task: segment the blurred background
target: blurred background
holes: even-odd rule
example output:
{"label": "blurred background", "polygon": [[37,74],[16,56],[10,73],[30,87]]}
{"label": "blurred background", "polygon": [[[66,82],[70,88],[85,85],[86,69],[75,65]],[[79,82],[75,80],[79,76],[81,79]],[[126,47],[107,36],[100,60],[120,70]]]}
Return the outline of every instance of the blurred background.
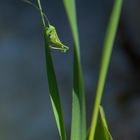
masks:
{"label": "blurred background", "polygon": [[[44,50],[40,16],[38,11],[20,0],[1,0],[0,9],[0,91],[0,140],[59,140],[59,137],[56,126],[48,94]],[[140,0],[124,0],[123,9],[112,57],[103,97],[102,104],[104,107],[109,126],[114,140],[140,140],[140,74],[140,8]],[[112,8],[114,0],[77,0],[77,9],[81,47],[81,55],[85,84],[87,107],[87,116],[88,126],[89,126],[95,94],[100,66],[101,53],[106,29],[109,18]],[[62,54],[56,51],[52,51],[59,87],[61,94],[61,98],[68,136],[70,131],[71,113],[71,99],[72,77],[72,62],[73,50],[71,34],[63,5],[62,0],[41,0],[44,11],[48,16],[50,21],[56,28],[61,39],[70,49],[67,54]],[[37,3],[35,0],[31,2]]]}

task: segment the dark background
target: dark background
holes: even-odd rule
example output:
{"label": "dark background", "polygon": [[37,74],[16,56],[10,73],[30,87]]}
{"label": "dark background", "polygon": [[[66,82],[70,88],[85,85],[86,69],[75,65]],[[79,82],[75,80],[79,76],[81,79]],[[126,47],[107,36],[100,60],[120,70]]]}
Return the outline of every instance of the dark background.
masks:
{"label": "dark background", "polygon": [[[0,7],[0,140],[58,140],[59,138],[49,98],[46,76],[46,72],[43,41],[40,16],[37,10],[19,0],[1,0]],[[103,98],[102,103],[104,107],[111,132],[113,136],[114,140],[140,140],[140,68],[140,0],[124,0],[123,10],[110,66]],[[101,52],[106,29],[109,18],[112,8],[114,0],[77,0],[77,8],[81,48],[81,54],[85,83],[86,93],[88,126],[89,126],[96,88],[99,71]],[[44,11],[48,16],[52,24],[56,27],[61,40],[71,48],[67,54],[63,54],[56,51],[52,51],[60,90],[62,103],[65,119],[68,135],[70,131],[71,111],[71,98],[72,76],[72,54],[73,50],[71,34],[63,5],[62,0],[42,0],[42,4]]]}

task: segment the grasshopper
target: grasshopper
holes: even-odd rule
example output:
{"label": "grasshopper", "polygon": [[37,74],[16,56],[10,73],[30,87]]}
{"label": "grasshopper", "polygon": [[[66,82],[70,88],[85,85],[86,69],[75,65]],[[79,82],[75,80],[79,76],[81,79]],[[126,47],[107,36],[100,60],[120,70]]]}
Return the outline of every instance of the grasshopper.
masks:
{"label": "grasshopper", "polygon": [[57,32],[54,26],[50,24],[50,23],[47,16],[45,16],[47,15],[43,13],[41,7],[39,7],[32,3],[31,1],[27,0],[22,0],[22,1],[31,5],[35,8],[41,12],[42,16],[42,19],[44,16],[47,21],[48,25],[46,25],[44,20],[43,19],[43,24],[45,28],[45,32],[49,45],[50,48],[52,49],[59,50],[61,52],[66,53],[69,49],[69,47],[65,46],[60,40],[58,36]]}

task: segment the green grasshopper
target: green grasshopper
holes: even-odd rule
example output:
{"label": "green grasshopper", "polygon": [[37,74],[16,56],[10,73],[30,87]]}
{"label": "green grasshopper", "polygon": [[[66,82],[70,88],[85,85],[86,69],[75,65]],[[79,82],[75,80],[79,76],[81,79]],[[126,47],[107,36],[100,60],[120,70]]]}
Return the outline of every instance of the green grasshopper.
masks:
{"label": "green grasshopper", "polygon": [[[69,47],[65,46],[60,40],[57,34],[55,27],[51,25],[49,21],[47,16],[41,11],[42,14],[45,18],[47,20],[48,26],[45,27],[47,39],[49,44],[49,47],[52,49],[59,50],[61,52],[66,53],[69,49]],[[31,2],[28,0],[22,0],[22,1],[27,3],[31,5],[35,8],[40,11],[39,7],[35,5]]]}
{"label": "green grasshopper", "polygon": [[[67,52],[69,48],[61,43],[61,41],[60,41],[56,31],[55,27],[51,25],[48,25],[50,26],[46,28],[46,32],[48,39],[49,45],[50,45],[52,49],[56,49],[61,51],[62,52],[66,53]],[[53,47],[54,46],[56,47]]]}

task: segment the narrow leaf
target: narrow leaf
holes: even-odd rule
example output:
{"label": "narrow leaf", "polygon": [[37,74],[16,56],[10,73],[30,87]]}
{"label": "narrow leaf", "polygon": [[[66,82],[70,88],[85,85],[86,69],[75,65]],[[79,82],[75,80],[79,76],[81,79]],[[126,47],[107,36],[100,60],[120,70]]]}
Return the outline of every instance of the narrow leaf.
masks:
{"label": "narrow leaf", "polygon": [[46,62],[47,70],[47,74],[49,90],[51,102],[52,104],[53,110],[55,117],[59,133],[61,140],[66,140],[66,135],[64,123],[63,117],[61,104],[59,94],[57,83],[56,77],[53,64],[52,59],[52,58],[49,45],[48,40],[46,33],[46,29],[47,29],[46,27],[44,18],[40,2],[40,0],[38,0],[38,4],[40,11],[41,16],[43,25],[43,31],[44,35],[45,49]]}
{"label": "narrow leaf", "polygon": [[73,75],[73,84],[72,101],[72,117],[71,134],[71,140],[85,140],[86,138],[86,118],[85,103],[85,99],[84,86],[82,70],[80,58],[80,49],[79,40],[78,29],[76,13],[76,9],[75,0],[62,0],[64,1],[64,5],[66,10],[70,25],[72,33],[74,44],[74,50]]}
{"label": "narrow leaf", "polygon": [[98,120],[95,133],[95,139],[93,140],[113,140],[111,135],[108,129],[108,128],[105,116],[103,108],[100,106],[99,109],[99,113]]}
{"label": "narrow leaf", "polygon": [[94,140],[94,137],[96,128],[97,120],[98,116],[99,108],[101,101],[102,96],[105,83],[107,73],[110,60],[112,52],[112,50],[115,38],[118,25],[119,20],[122,7],[122,0],[115,0],[113,9],[110,20],[107,30],[105,38],[103,51],[102,56],[100,71],[98,84],[96,94],[95,102],[93,112],[90,132],[89,136],[89,140]]}

